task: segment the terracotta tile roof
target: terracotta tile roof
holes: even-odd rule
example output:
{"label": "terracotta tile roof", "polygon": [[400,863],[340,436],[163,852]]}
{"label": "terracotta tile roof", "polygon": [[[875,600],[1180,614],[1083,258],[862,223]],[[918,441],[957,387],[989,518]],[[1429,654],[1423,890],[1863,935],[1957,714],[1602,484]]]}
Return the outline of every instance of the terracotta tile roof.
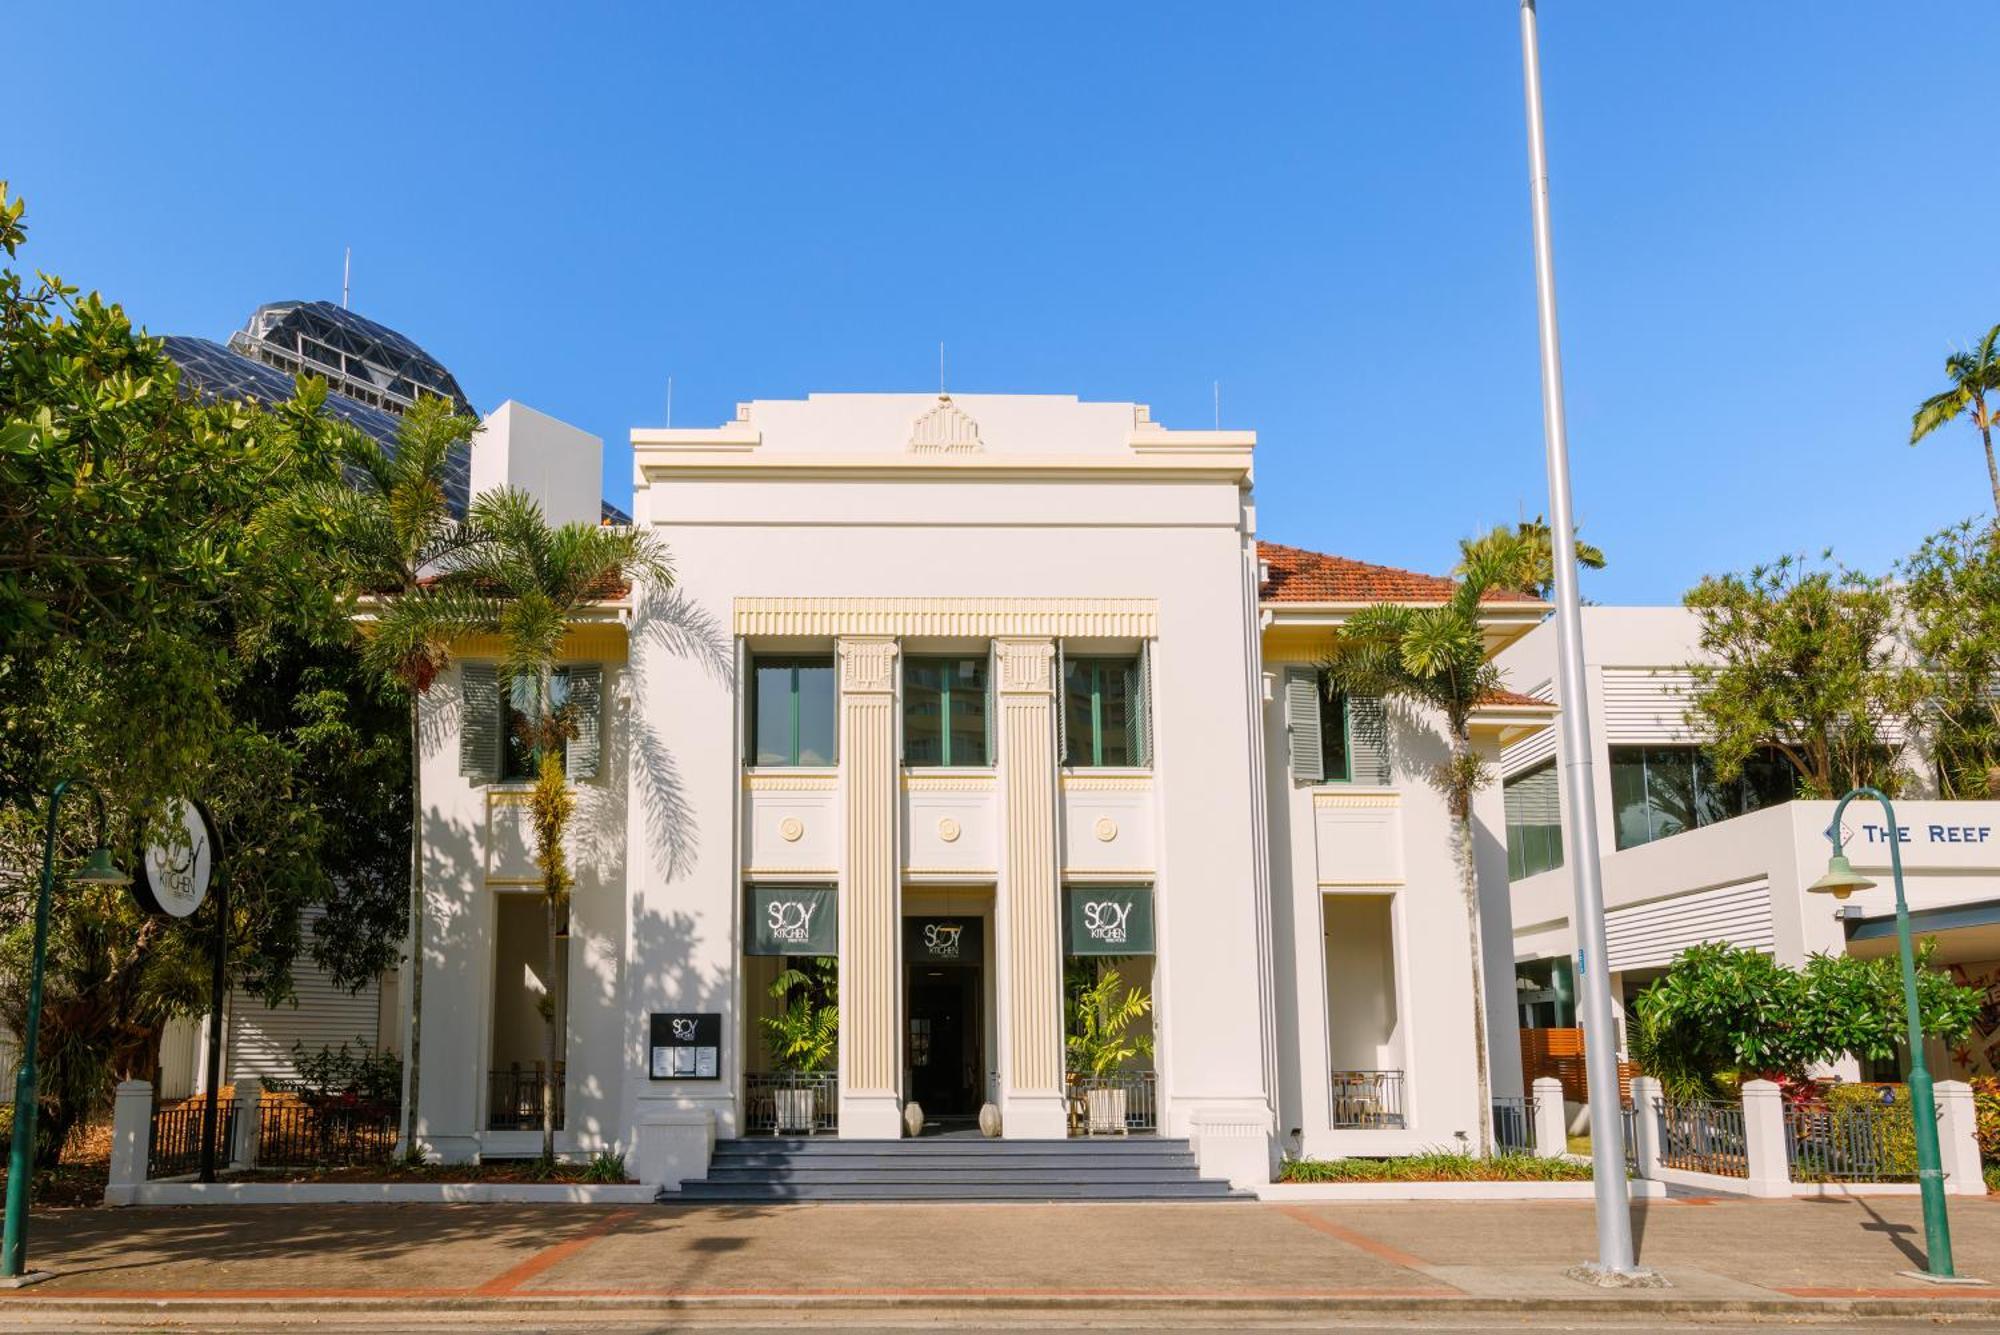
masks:
{"label": "terracotta tile roof", "polygon": [[[1270,542],[1259,542],[1259,557],[1268,566],[1268,574],[1259,591],[1260,601],[1309,603],[1444,602],[1454,586],[1451,579],[1337,557]],[[1513,591],[1493,591],[1486,596],[1487,602],[1535,602],[1531,596]]]}
{"label": "terracotta tile roof", "polygon": [[1480,703],[1486,705],[1509,707],[1538,707],[1554,712],[1557,708],[1554,702],[1504,689],[1498,689],[1488,692],[1480,698]]}

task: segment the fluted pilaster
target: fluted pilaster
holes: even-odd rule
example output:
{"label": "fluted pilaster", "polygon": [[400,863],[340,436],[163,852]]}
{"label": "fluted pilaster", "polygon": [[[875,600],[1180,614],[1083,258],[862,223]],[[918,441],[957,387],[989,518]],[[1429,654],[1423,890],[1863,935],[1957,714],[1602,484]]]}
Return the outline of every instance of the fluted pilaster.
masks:
{"label": "fluted pilaster", "polygon": [[897,643],[888,638],[843,638],[838,641],[840,704],[839,766],[844,825],[840,894],[841,1134],[848,1137],[892,1138],[900,1134],[899,1027],[900,874],[898,870],[896,716]]}
{"label": "fluted pilaster", "polygon": [[994,643],[997,660],[1000,814],[1005,843],[995,905],[1002,931],[1004,1032],[1003,1126],[1009,1138],[1047,1138],[1063,1136],[1061,1007],[1062,971],[1057,873],[1054,642],[1046,639],[997,639]]}

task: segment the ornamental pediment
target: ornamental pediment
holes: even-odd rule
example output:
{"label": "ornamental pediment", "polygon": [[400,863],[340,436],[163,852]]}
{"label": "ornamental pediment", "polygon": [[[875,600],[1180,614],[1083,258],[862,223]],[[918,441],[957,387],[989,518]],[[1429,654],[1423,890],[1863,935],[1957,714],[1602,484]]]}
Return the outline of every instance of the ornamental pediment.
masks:
{"label": "ornamental pediment", "polygon": [[966,454],[983,452],[978,423],[942,393],[936,405],[915,419],[912,425],[908,448],[913,453]]}

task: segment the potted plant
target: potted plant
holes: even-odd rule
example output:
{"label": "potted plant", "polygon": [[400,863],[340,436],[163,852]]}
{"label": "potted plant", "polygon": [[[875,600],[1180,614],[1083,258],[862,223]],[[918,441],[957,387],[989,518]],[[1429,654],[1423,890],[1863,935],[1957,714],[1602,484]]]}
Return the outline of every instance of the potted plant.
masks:
{"label": "potted plant", "polygon": [[[779,1073],[796,1077],[830,1070],[836,1060],[838,1024],[836,961],[822,958],[788,965],[771,983],[767,993],[780,1004],[777,1014],[759,1017],[771,1061]],[[814,1131],[817,1116],[818,1090],[815,1083],[794,1083],[775,1090],[776,1132]]]}
{"label": "potted plant", "polygon": [[1087,1080],[1084,1095],[1087,1133],[1124,1133],[1127,1125],[1128,1091],[1105,1080],[1138,1058],[1152,1059],[1154,1050],[1151,1035],[1131,1033],[1134,1024],[1151,1011],[1152,999],[1144,988],[1127,987],[1116,966],[1105,964],[1092,980],[1088,975],[1077,979],[1070,996],[1071,1026],[1066,1041],[1069,1068],[1073,1076]]}

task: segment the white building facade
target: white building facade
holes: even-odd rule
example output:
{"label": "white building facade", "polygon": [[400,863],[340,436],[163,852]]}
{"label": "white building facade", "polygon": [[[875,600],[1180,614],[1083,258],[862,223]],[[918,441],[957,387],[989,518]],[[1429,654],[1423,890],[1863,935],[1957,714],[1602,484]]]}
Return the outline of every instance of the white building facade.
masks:
{"label": "white building facade", "polygon": [[[1165,430],[1141,406],[1053,396],[817,395],[747,404],[717,429],[636,429],[634,523],[656,530],[672,549],[676,587],[611,600],[569,633],[563,682],[582,726],[565,759],[577,792],[571,921],[553,971],[495,644],[467,644],[431,694],[422,755],[428,896],[419,1135],[447,1159],[534,1153],[545,997],[561,998],[561,1152],[623,1151],[644,1180],[672,1184],[701,1172],[700,1144],[794,1127],[776,1093],[801,1083],[777,1072],[764,1038],[778,971],[811,958],[836,962],[838,1060],[813,1082],[812,1131],[874,1141],[902,1137],[912,1102],[935,1124],[986,1116],[1004,1138],[1058,1139],[1094,1129],[1066,1059],[1069,997],[1110,962],[1152,1005],[1135,1029],[1152,1055],[1120,1064],[1121,1130],[1189,1139],[1207,1176],[1268,1181],[1281,1155],[1391,1154],[1452,1142],[1478,1128],[1469,929],[1433,768],[1445,751],[1436,720],[1324,695],[1315,666],[1343,615],[1377,600],[1441,601],[1447,581],[1257,543],[1250,432]],[[1520,1096],[1499,787],[1477,809],[1493,1095]],[[506,455],[474,460],[475,485],[597,476],[596,441],[522,411]],[[1475,723],[1488,756],[1548,726],[1548,705],[1503,695]],[[1495,603],[1488,636],[1496,652],[1541,619],[1540,603]],[[541,489],[552,519],[595,518],[595,500],[573,486]]]}
{"label": "white building facade", "polygon": [[[1609,970],[1614,1007],[1621,1021],[1627,1001],[1689,946],[1714,940],[1763,951],[1796,966],[1813,954],[1894,955],[1896,948],[1887,823],[1878,804],[1857,800],[1843,817],[1845,849],[1854,867],[1879,883],[1843,903],[1804,890],[1826,871],[1833,801],[1794,801],[1795,782],[1776,755],[1748,766],[1741,782],[1716,782],[1686,716],[1693,679],[1687,665],[1703,661],[1696,615],[1674,607],[1591,607],[1584,609],[1585,685],[1590,694],[1592,765],[1602,854]],[[1935,964],[2000,999],[2000,802],[1940,801],[1914,764],[1904,798],[1895,803],[1907,895],[1916,936],[1937,941]],[[1572,882],[1565,856],[1553,729],[1506,748],[1502,762],[1519,1011],[1524,1028],[1571,1026],[1577,949],[1571,922]],[[1556,637],[1549,623],[1501,653],[1499,661],[1519,690],[1554,700]],[[1935,1071],[1956,1079],[2000,1070],[2000,1008],[1992,1008],[1965,1044],[1932,1053]],[[1850,1062],[1844,1074],[1899,1078],[1892,1070],[1861,1072]]]}

